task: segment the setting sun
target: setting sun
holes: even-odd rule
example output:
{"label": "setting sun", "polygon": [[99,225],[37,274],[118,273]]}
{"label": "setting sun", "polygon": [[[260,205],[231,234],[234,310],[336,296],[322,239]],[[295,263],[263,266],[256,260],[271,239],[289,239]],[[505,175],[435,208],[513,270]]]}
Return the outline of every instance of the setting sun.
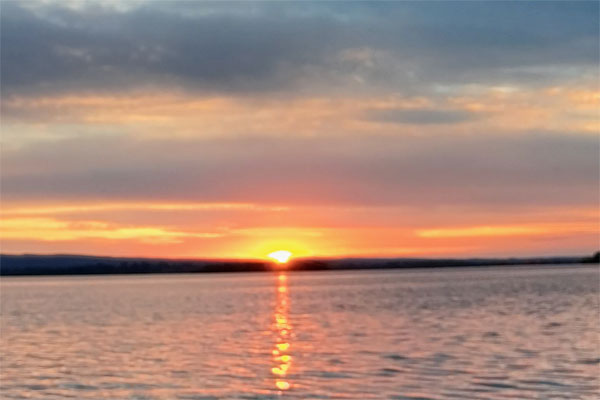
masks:
{"label": "setting sun", "polygon": [[279,250],[268,254],[268,258],[269,257],[275,260],[276,262],[281,263],[287,263],[290,258],[292,254],[291,252],[284,250]]}

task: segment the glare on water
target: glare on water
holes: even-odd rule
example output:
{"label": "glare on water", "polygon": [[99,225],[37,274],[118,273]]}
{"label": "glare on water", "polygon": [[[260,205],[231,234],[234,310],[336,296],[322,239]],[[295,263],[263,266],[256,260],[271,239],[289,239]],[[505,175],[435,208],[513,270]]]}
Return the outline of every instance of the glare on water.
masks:
{"label": "glare on water", "polygon": [[274,315],[274,322],[273,327],[276,334],[276,341],[272,353],[275,366],[271,368],[271,372],[275,375],[275,387],[280,390],[288,390],[291,386],[290,382],[286,378],[292,362],[290,343],[292,328],[288,318],[289,304],[287,286],[287,277],[284,273],[278,274],[277,285],[277,300]]}

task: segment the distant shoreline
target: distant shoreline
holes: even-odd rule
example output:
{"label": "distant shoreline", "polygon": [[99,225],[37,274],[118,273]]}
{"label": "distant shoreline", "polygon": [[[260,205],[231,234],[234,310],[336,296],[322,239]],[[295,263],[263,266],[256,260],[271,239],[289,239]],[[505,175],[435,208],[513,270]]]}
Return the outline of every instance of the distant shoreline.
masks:
{"label": "distant shoreline", "polygon": [[[231,260],[175,259],[112,257],[76,255],[0,255],[0,276],[65,275],[145,274],[178,273],[209,273],[258,272],[272,271],[277,269],[271,262],[259,260]],[[564,264],[599,263],[600,252],[591,256],[507,258],[430,259],[422,258],[374,258],[300,259],[292,260],[284,270],[288,271],[349,270],[431,268],[456,267],[469,267]]]}

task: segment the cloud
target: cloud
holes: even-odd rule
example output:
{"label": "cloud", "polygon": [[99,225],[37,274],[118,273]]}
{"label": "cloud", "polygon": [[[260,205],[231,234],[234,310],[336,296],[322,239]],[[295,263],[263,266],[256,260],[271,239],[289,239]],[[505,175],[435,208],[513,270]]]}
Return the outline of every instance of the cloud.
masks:
{"label": "cloud", "polygon": [[82,138],[35,144],[3,151],[3,201],[10,202],[37,199],[68,201],[91,200],[116,202],[136,200],[174,202],[237,202],[279,205],[314,204],[359,205],[363,204],[432,205],[538,205],[596,204],[598,197],[598,144],[595,137],[565,133],[561,135],[531,132],[527,134],[500,135],[402,136],[347,137],[342,141],[335,137],[250,137],[223,139],[141,140],[124,137]]}
{"label": "cloud", "polygon": [[481,117],[481,113],[470,112],[463,110],[418,109],[375,109],[367,111],[367,119],[377,122],[395,123],[424,125],[435,124],[455,124],[475,120]]}
{"label": "cloud", "polygon": [[583,224],[540,224],[518,225],[480,226],[458,227],[449,227],[433,229],[422,229],[417,231],[417,235],[424,238],[451,238],[470,237],[477,238],[491,236],[513,236],[552,235],[571,233],[583,233],[594,234],[597,230],[597,224],[588,222]]}
{"label": "cloud", "polygon": [[316,40],[334,28],[324,24],[316,24],[311,20],[290,22],[284,18],[244,17],[230,13],[211,14],[190,18],[152,8],[152,3],[127,12],[114,13],[109,10],[68,10],[56,4],[34,10],[22,9],[17,3],[11,3],[2,8],[2,85],[10,93],[14,90],[93,90],[129,88],[145,85],[150,80],[157,86],[177,86],[191,85],[193,89],[249,92],[272,90],[287,83],[294,76],[286,71],[298,64],[308,64],[328,49]]}
{"label": "cloud", "polygon": [[173,231],[163,227],[149,226],[117,226],[100,221],[79,221],[75,222],[63,221],[52,218],[7,218],[3,220],[1,229],[2,237],[6,240],[16,240],[67,241],[86,239],[129,240],[155,244],[180,243],[184,238],[196,238],[207,239],[223,237],[223,233],[213,232],[187,232]]}
{"label": "cloud", "polygon": [[[150,1],[119,8],[90,2],[70,8],[60,3],[8,2],[2,5],[1,26],[2,45],[1,52],[3,94],[52,92],[121,91],[150,86],[183,88],[193,91],[243,94],[284,92],[290,96],[305,92],[340,90],[356,91],[367,86],[383,91],[428,91],[437,84],[463,84],[472,83],[497,84],[515,82],[523,85],[593,76],[598,59],[598,2],[542,3],[391,3],[368,4],[342,3],[323,4],[308,2],[300,4],[248,3],[234,7],[209,3],[160,2]],[[364,49],[378,56],[365,60],[348,59],[342,55]]]}
{"label": "cloud", "polygon": [[[588,133],[597,131],[598,2],[244,2],[240,3],[100,0],[95,2],[3,2],[0,17],[2,108],[2,214],[12,220],[10,249],[34,249],[153,254],[152,245],[163,240],[165,254],[254,254],[255,239],[291,237],[322,253],[432,251],[431,242],[447,241],[437,249],[470,247],[474,233],[487,238],[481,248],[583,248],[596,241],[592,234],[567,231],[568,240],[535,233],[546,222],[566,225],[598,219],[598,141]],[[570,215],[575,211],[594,210],[593,215]],[[526,239],[543,236],[543,245]],[[121,249],[117,239],[128,241]]]}
{"label": "cloud", "polygon": [[248,203],[133,203],[103,203],[75,205],[50,206],[3,208],[3,215],[19,216],[22,215],[47,215],[70,214],[98,212],[133,211],[218,211],[223,210],[234,211],[241,210],[250,212],[253,211],[285,211],[287,207],[269,206],[264,206]]}

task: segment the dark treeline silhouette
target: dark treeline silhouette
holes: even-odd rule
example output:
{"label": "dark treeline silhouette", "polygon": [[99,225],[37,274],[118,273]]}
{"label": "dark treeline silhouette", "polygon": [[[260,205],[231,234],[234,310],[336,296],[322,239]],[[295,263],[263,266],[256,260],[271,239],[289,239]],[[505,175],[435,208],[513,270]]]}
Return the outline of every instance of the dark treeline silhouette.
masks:
{"label": "dark treeline silhouette", "polygon": [[[241,261],[237,260],[193,260],[103,257],[74,255],[0,255],[0,275],[70,275],[93,274],[136,274],[159,273],[200,273],[223,272],[254,272],[278,269],[271,262],[254,260]],[[361,269],[426,268],[459,267],[507,265],[562,264],[595,263],[600,262],[600,251],[591,256],[585,257],[561,257],[482,259],[422,259],[400,258],[356,258],[334,259],[295,259],[285,269],[292,270],[336,270]]]}
{"label": "dark treeline silhouette", "polygon": [[584,263],[600,263],[600,251],[598,252],[596,252],[593,256],[589,257],[585,257],[582,261]]}
{"label": "dark treeline silhouette", "polygon": [[246,272],[265,271],[270,269],[270,263],[258,261],[197,260],[184,260],[137,258],[122,258],[67,255],[0,255],[0,275],[68,275],[91,274],[133,274],[156,273],[190,273],[213,272]]}
{"label": "dark treeline silhouette", "polygon": [[389,259],[371,259],[361,258],[339,259],[314,259],[298,260],[294,262],[293,269],[302,270],[327,270],[356,269],[384,269],[407,268],[429,268],[485,266],[516,265],[572,264],[589,263],[599,263],[598,257],[600,253],[596,253],[593,257],[550,257],[528,258],[507,258],[497,259],[493,258],[453,259],[411,259],[407,258]]}

